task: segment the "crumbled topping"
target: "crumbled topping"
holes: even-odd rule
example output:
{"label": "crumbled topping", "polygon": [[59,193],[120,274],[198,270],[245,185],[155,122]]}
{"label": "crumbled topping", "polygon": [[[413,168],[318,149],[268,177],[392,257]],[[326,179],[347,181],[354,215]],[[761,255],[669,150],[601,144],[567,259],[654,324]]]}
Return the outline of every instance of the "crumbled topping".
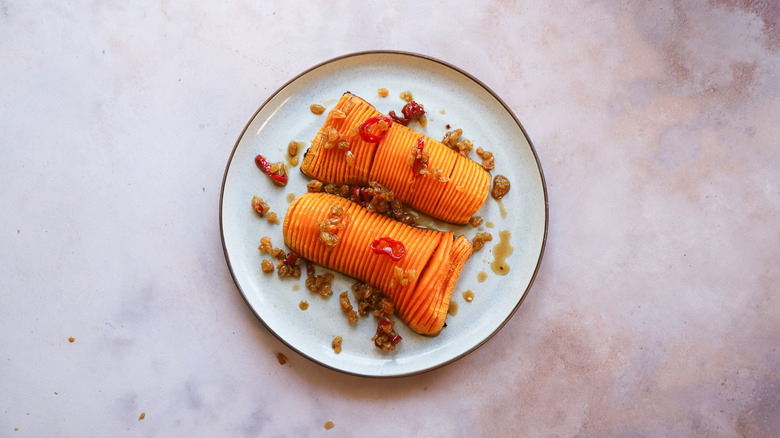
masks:
{"label": "crumbled topping", "polygon": [[484,150],[479,146],[476,151],[477,155],[482,159],[481,164],[484,169],[488,171],[493,170],[495,167],[494,157],[493,153]]}
{"label": "crumbled topping", "polygon": [[332,347],[335,353],[338,354],[342,351],[342,347],[341,346],[342,342],[342,338],[341,336],[337,336],[333,339],[332,343]]}
{"label": "crumbled topping", "polygon": [[497,200],[500,199],[508,193],[510,189],[510,182],[505,176],[501,175],[495,175],[493,179],[493,187],[491,191],[492,197]]}
{"label": "crumbled topping", "polygon": [[326,273],[322,275],[315,275],[314,266],[309,260],[307,263],[307,277],[305,283],[308,290],[321,296],[326,298],[332,295],[332,291],[331,286],[334,276],[332,273]]}
{"label": "crumbled topping", "polygon": [[485,242],[492,241],[493,238],[491,234],[487,232],[483,232],[481,233],[477,233],[474,238],[472,243],[474,250],[478,251],[484,247]]}
{"label": "crumbled topping", "polygon": [[318,220],[319,234],[319,240],[325,244],[329,251],[339,243],[339,239],[337,235],[338,231],[344,229],[349,221],[349,215],[345,214],[341,206],[337,205],[333,205],[330,209],[327,218]]}
{"label": "crumbled topping", "polygon": [[473,149],[473,145],[470,140],[466,139],[461,140],[460,138],[463,134],[462,129],[459,128],[454,130],[446,132],[443,138],[442,143],[459,153],[465,156],[468,156],[469,152]]}
{"label": "crumbled topping", "polygon": [[270,207],[261,197],[254,195],[251,201],[251,205],[254,210],[262,217],[270,210]]}
{"label": "crumbled topping", "polygon": [[351,304],[349,299],[348,292],[344,290],[339,297],[339,301],[342,312],[346,314],[348,319],[348,323],[352,324],[358,321],[358,317],[357,313],[353,308]]}

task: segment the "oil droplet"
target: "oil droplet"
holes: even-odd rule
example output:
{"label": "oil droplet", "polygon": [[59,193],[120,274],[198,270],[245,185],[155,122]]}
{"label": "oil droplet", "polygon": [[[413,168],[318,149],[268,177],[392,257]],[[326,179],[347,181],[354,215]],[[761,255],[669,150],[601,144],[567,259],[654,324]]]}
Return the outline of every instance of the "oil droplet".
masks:
{"label": "oil droplet", "polygon": [[298,284],[294,284],[292,288],[295,291],[299,290],[299,286]]}
{"label": "oil droplet", "polygon": [[506,210],[502,199],[498,199],[497,202],[499,206],[500,212],[502,219],[505,219],[507,215],[507,211]]}
{"label": "oil droplet", "polygon": [[305,310],[307,309],[309,305],[307,301],[303,300],[299,303],[299,307],[301,310]]}
{"label": "oil droplet", "polygon": [[494,228],[494,223],[491,221],[487,221],[485,225],[489,228]]}
{"label": "oil droplet", "polygon": [[474,297],[474,292],[470,290],[467,290],[462,294],[466,302],[472,302]]}
{"label": "oil droplet", "polygon": [[335,423],[334,422],[329,420],[325,422],[324,427],[327,431],[328,430],[332,429],[335,425]]}
{"label": "oil droplet", "polygon": [[294,193],[288,193],[286,197],[287,202],[290,203],[294,200],[296,196],[295,195]]}
{"label": "oil droplet", "polygon": [[480,271],[478,274],[478,281],[480,282],[484,282],[487,278],[487,273],[484,271]]}
{"label": "oil droplet", "polygon": [[509,241],[511,234],[509,230],[503,230],[499,232],[500,239],[499,243],[494,246],[493,250],[494,260],[491,264],[491,268],[495,274],[501,275],[505,275],[509,273],[510,268],[505,259],[512,254],[513,248]]}
{"label": "oil droplet", "polygon": [[458,310],[458,302],[454,301],[450,301],[449,309],[448,311],[449,315],[454,316],[457,314]]}

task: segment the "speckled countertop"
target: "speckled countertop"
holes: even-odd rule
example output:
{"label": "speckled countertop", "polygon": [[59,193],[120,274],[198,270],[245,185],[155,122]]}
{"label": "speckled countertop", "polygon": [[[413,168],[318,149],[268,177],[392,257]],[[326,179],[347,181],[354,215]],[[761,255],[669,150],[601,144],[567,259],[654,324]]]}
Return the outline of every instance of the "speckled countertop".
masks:
{"label": "speckled countertop", "polygon": [[[0,2],[0,145],[4,156],[0,163],[0,279],[0,436],[682,436],[771,437],[780,435],[780,90],[780,5],[770,1],[573,1],[497,2],[485,7],[461,0],[444,5],[387,3],[371,8],[344,2],[223,2],[218,6],[166,1],[127,5],[110,2]],[[281,85],[305,69],[339,55],[373,48],[416,52],[449,62],[476,76],[502,97],[528,131],[543,165],[549,197],[549,236],[537,280],[520,309],[498,334],[472,354],[445,367],[413,377],[384,380],[358,378],[326,369],[290,351],[259,322],[236,289],[222,253],[218,212],[220,184],[231,149],[251,114]],[[277,362],[278,351],[289,357],[284,367]]]}

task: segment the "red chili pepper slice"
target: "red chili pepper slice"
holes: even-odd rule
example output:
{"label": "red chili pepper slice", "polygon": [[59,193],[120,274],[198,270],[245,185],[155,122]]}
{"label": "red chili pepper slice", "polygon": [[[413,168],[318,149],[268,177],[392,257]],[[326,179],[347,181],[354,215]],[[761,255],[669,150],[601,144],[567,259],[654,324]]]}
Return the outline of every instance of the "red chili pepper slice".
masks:
{"label": "red chili pepper slice", "polygon": [[307,277],[314,277],[315,275],[314,266],[312,262],[311,261],[307,261],[306,266],[307,264]]}
{"label": "red chili pepper slice", "polygon": [[423,136],[419,136],[417,144],[417,151],[415,159],[413,163],[412,170],[415,178],[421,176],[420,172],[423,167],[423,160],[422,155],[425,144]]}
{"label": "red chili pepper slice", "polygon": [[[375,116],[368,119],[359,126],[359,133],[361,137],[365,142],[372,143],[376,143],[380,141],[387,135],[387,131],[389,130],[389,126],[392,122],[389,118],[382,116]],[[371,127],[379,121],[385,121],[388,125],[388,130],[385,130],[379,134],[375,134],[371,132]]]}
{"label": "red chili pepper slice", "polygon": [[281,185],[285,185],[288,179],[288,178],[286,173],[281,175],[271,171],[271,164],[261,155],[257,155],[255,158],[255,162],[258,167],[262,170],[275,182]]}
{"label": "red chili pepper slice", "polygon": [[404,125],[402,126],[407,126],[411,120],[412,119],[406,118],[408,117],[403,118],[399,117],[395,112],[396,111],[389,111],[388,115],[394,122]]}
{"label": "red chili pepper slice", "polygon": [[395,261],[398,261],[405,256],[405,247],[402,242],[386,237],[382,237],[372,242],[370,246],[374,253],[387,255],[388,256]]}
{"label": "red chili pepper slice", "polygon": [[400,342],[403,338],[399,335],[397,335],[392,338],[391,337],[391,342],[392,342],[396,344]]}
{"label": "red chili pepper slice", "polygon": [[402,109],[402,113],[404,117],[410,120],[418,119],[424,115],[425,111],[422,105],[420,105],[413,100],[405,105]]}
{"label": "red chili pepper slice", "polygon": [[367,206],[366,205],[361,198],[360,195],[362,191],[362,187],[358,186],[353,186],[352,188],[352,192],[353,196],[359,204],[365,208]]}
{"label": "red chili pepper slice", "polygon": [[298,254],[293,252],[289,252],[283,260],[284,265],[288,265],[292,266],[295,262],[295,261],[301,257]]}

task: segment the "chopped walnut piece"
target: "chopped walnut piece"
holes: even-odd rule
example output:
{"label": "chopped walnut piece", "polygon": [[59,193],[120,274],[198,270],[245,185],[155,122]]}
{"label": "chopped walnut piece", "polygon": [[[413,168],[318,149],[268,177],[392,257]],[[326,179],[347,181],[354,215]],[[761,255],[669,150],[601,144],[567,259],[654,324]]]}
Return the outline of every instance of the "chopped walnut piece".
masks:
{"label": "chopped walnut piece", "polygon": [[310,111],[314,114],[318,115],[322,114],[325,110],[325,107],[319,104],[312,104],[310,107]]}
{"label": "chopped walnut piece", "polygon": [[406,287],[409,283],[417,278],[417,274],[415,269],[404,270],[404,269],[398,266],[394,266],[393,273],[393,278],[391,279],[390,286],[391,289],[397,286]]}
{"label": "chopped walnut piece", "polygon": [[268,212],[267,217],[267,221],[270,223],[278,223],[278,218],[276,213],[274,212]]}
{"label": "chopped walnut piece", "polygon": [[470,140],[466,139],[461,139],[462,133],[462,129],[459,128],[454,130],[446,132],[441,142],[462,155],[467,156],[472,149],[473,145]]}
{"label": "chopped walnut piece", "polygon": [[379,318],[392,315],[394,312],[394,305],[391,300],[387,299],[379,290],[363,282],[354,284],[351,288],[357,302],[357,310],[360,315],[365,316],[370,312],[376,317]]}
{"label": "chopped walnut piece", "polygon": [[264,202],[261,197],[254,195],[251,202],[252,207],[261,217],[268,212],[270,208],[268,204]]}
{"label": "chopped walnut piece", "polygon": [[339,299],[340,306],[342,311],[347,315],[348,321],[351,325],[352,324],[358,321],[358,317],[357,313],[353,308],[350,302],[347,291],[345,291],[340,294]]}
{"label": "chopped walnut piece", "polygon": [[368,187],[362,188],[362,194],[371,201],[365,202],[365,206],[368,211],[384,214],[399,221],[408,225],[413,225],[415,221],[413,216],[403,209],[403,205],[399,199],[395,197],[393,191],[386,188],[374,181],[370,181]]}
{"label": "chopped walnut piece", "polygon": [[272,251],[273,248],[271,242],[271,238],[269,237],[265,236],[260,239],[260,244],[257,249],[261,252],[268,252]]}
{"label": "chopped walnut piece", "polygon": [[334,274],[328,273],[321,275],[315,275],[313,262],[307,261],[307,277],[305,283],[308,290],[314,293],[318,293],[321,297],[329,297],[332,293],[331,285],[334,278]]}
{"label": "chopped walnut piece", "polygon": [[274,266],[272,262],[268,260],[262,260],[261,263],[261,268],[262,272],[266,273],[270,273],[274,271]]}
{"label": "chopped walnut piece", "polygon": [[338,354],[342,351],[342,346],[341,348],[342,342],[342,338],[341,336],[337,336],[333,339],[332,343],[332,347],[335,353]]}
{"label": "chopped walnut piece", "polygon": [[300,269],[300,262],[301,258],[295,252],[289,252],[284,259],[280,260],[277,264],[277,273],[279,278],[290,277],[299,278],[301,274]]}
{"label": "chopped walnut piece", "polygon": [[283,260],[286,258],[286,254],[283,249],[277,248],[272,248],[270,252],[272,256],[278,260]]}
{"label": "chopped walnut piece", "polygon": [[443,171],[438,168],[434,168],[429,170],[429,176],[433,178],[437,181],[442,183],[450,181],[449,177],[443,175]]}
{"label": "chopped walnut piece", "polygon": [[478,251],[483,248],[486,241],[492,241],[492,235],[486,231],[482,233],[477,233],[474,238],[472,243],[474,250]]}
{"label": "chopped walnut piece", "polygon": [[390,351],[395,350],[396,346],[402,339],[394,329],[394,322],[387,318],[381,318],[378,324],[376,333],[372,339],[377,347],[383,350]]}
{"label": "chopped walnut piece", "polygon": [[377,91],[379,96],[382,97],[387,97],[389,93],[389,90],[385,88],[379,88]]}
{"label": "chopped walnut piece", "polygon": [[477,154],[482,160],[481,164],[484,169],[489,171],[494,169],[495,167],[494,157],[493,153],[484,150],[479,146],[476,151]]}
{"label": "chopped walnut piece", "polygon": [[484,220],[481,216],[474,216],[470,218],[469,222],[472,227],[477,227],[483,224]]}
{"label": "chopped walnut piece", "polygon": [[348,197],[351,192],[351,186],[347,185],[331,184],[330,183],[323,186],[323,191],[327,193],[332,194],[338,195],[344,197]]}
{"label": "chopped walnut piece", "polygon": [[311,180],[307,185],[307,190],[308,192],[317,193],[324,191],[323,190],[324,183],[318,180]]}
{"label": "chopped walnut piece", "polygon": [[505,176],[501,175],[495,175],[493,181],[493,187],[491,191],[491,196],[496,200],[500,199],[508,193],[510,189],[510,182]]}
{"label": "chopped walnut piece", "polygon": [[337,232],[345,228],[350,218],[348,214],[344,214],[342,207],[338,205],[331,206],[327,219],[322,220],[318,220],[319,233],[319,240],[325,244],[328,250],[329,250],[339,243]]}

